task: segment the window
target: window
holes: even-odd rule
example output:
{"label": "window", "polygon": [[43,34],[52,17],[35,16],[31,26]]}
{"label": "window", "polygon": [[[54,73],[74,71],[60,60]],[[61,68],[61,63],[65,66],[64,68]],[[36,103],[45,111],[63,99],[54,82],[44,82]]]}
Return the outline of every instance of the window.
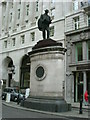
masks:
{"label": "window", "polygon": [[10,23],[12,20],[12,13],[10,13]]}
{"label": "window", "polygon": [[2,22],[4,26],[5,24],[5,16],[3,16],[3,21]]}
{"label": "window", "polygon": [[90,14],[88,17],[88,26],[90,26]]}
{"label": "window", "polygon": [[79,22],[79,17],[75,17],[77,18],[74,18],[74,28],[75,30],[79,29],[79,25],[80,27]]}
{"label": "window", "polygon": [[52,21],[54,19],[55,13],[55,9],[51,9],[51,15]]}
{"label": "window", "polygon": [[55,3],[55,0],[51,0],[51,3]]}
{"label": "window", "polygon": [[88,41],[87,44],[88,48],[87,46],[88,52],[88,60],[90,60],[90,41]]}
{"label": "window", "polygon": [[50,37],[54,36],[54,26],[53,26],[51,27],[50,28]]}
{"label": "window", "polygon": [[39,3],[38,0],[36,2],[36,11],[37,13],[39,8],[38,3]]}
{"label": "window", "polygon": [[78,10],[79,4],[78,0],[74,0],[73,3],[73,10]]}
{"label": "window", "polygon": [[31,35],[31,40],[34,41],[35,39],[35,32],[32,32]]}
{"label": "window", "polygon": [[30,64],[30,59],[28,55],[25,55],[22,60],[20,69],[21,69],[20,83],[20,87],[23,88],[28,88],[30,84],[30,66],[26,64]]}
{"label": "window", "polygon": [[13,8],[13,3],[12,1],[11,7]]}
{"label": "window", "polygon": [[19,4],[21,4],[21,0],[19,2]]}
{"label": "window", "polygon": [[88,0],[88,5],[90,5],[90,0]]}
{"label": "window", "polygon": [[22,35],[21,38],[21,43],[24,44],[25,40],[25,35]]}
{"label": "window", "polygon": [[28,17],[29,13],[29,5],[30,4],[26,5],[26,14]]}
{"label": "window", "polygon": [[7,41],[4,41],[4,45],[6,49],[7,47]]}
{"label": "window", "polygon": [[20,19],[20,9],[18,9],[18,19]]}
{"label": "window", "polygon": [[82,61],[83,60],[83,56],[82,47],[82,43],[77,43],[76,46],[76,61]]}
{"label": "window", "polygon": [[12,45],[15,46],[15,38],[13,38],[12,41]]}

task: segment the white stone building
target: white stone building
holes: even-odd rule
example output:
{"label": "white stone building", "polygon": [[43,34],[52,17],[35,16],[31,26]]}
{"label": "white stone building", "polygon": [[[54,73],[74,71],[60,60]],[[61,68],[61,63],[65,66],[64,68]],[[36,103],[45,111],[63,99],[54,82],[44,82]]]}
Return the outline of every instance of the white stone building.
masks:
{"label": "white stone building", "polygon": [[[5,86],[18,86],[21,88],[25,88],[29,87],[30,81],[30,62],[28,54],[32,49],[33,46],[40,40],[42,40],[42,33],[38,30],[37,25],[38,18],[39,18],[42,13],[44,13],[44,10],[47,9],[49,10],[49,15],[50,15],[52,19],[52,23],[50,26],[50,38],[63,43],[63,47],[66,47],[66,43],[65,38],[66,40],[65,32],[67,32],[75,30],[76,25],[78,24],[80,28],[87,26],[87,22],[88,18],[86,13],[85,15],[84,12],[81,6],[81,0],[54,0],[48,0],[47,2],[44,0],[27,0],[26,2],[23,0],[3,0],[0,4],[0,9],[2,21],[0,33],[0,79],[3,79]],[[75,93],[73,93],[74,88],[70,89],[73,87],[71,83],[70,85],[72,86],[68,86],[69,84],[66,80],[66,64],[65,66],[65,76],[64,85],[69,87],[66,87],[65,86],[65,91],[69,91],[66,89],[70,88],[69,92],[70,95],[65,94],[66,100],[68,100],[68,102],[73,101],[74,96],[71,96]],[[76,19],[77,17],[78,14],[80,17],[79,24]]]}

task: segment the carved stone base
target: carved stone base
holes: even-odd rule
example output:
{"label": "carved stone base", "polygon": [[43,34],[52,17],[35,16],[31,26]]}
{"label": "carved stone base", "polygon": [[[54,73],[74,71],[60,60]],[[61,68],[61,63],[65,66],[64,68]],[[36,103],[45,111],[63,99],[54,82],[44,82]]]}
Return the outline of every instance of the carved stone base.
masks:
{"label": "carved stone base", "polygon": [[32,97],[34,96],[31,97],[26,100],[22,102],[21,101],[21,106],[25,106],[23,107],[34,109],[43,111],[56,112],[64,112],[72,110],[71,109],[71,104],[67,104],[65,100],[59,97],[58,98],[52,97]]}

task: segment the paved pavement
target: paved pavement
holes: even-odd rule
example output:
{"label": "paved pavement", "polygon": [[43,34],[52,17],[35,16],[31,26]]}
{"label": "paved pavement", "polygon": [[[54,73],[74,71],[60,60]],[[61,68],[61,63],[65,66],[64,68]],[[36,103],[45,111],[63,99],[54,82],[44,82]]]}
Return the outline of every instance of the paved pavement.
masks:
{"label": "paved pavement", "polygon": [[83,104],[83,114],[79,114],[79,103],[72,103],[72,110],[67,112],[58,113],[50,112],[43,111],[31,109],[23,107],[22,108],[19,104],[18,106],[16,102],[10,102],[8,103],[4,101],[2,101],[3,104],[7,106],[16,108],[28,111],[32,111],[35,112],[33,111],[38,112],[46,114],[57,115],[64,117],[62,116],[71,117],[84,118],[88,118],[88,114],[90,111],[88,113],[88,106],[84,106]]}

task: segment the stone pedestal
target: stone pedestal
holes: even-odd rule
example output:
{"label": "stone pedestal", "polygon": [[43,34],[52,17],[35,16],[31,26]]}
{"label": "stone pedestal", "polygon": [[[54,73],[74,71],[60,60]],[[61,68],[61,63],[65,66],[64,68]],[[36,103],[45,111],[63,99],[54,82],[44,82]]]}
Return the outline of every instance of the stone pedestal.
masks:
{"label": "stone pedestal", "polygon": [[[28,53],[30,57],[31,64],[30,79],[30,95],[31,97],[26,100],[27,102],[23,105],[27,106],[26,103],[28,104],[30,103],[31,108],[35,108],[34,106],[38,106],[39,105],[41,107],[36,107],[37,110],[38,109],[44,110],[43,107],[46,106],[45,110],[47,109],[51,109],[51,111],[68,111],[68,106],[64,100],[63,91],[64,73],[64,56],[66,49],[62,47],[62,43],[59,43],[51,39],[46,39],[48,40],[42,40],[37,43],[32,49],[32,51]],[[32,107],[31,103],[32,104],[35,105]],[[59,109],[62,108],[61,110]],[[52,107],[53,105],[53,109]]]}

